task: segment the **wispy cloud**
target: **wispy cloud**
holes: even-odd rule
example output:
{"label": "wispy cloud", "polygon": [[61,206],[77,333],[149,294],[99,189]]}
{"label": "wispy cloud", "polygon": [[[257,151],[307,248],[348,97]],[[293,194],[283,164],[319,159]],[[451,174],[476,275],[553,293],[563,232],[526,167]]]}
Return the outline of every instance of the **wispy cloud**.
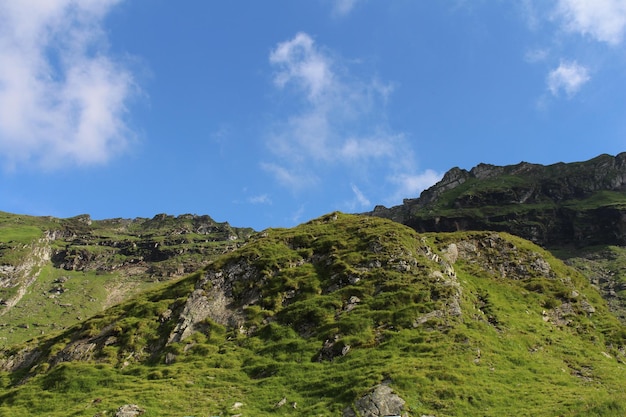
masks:
{"label": "wispy cloud", "polygon": [[549,54],[549,50],[542,48],[539,48],[535,49],[531,49],[526,51],[524,58],[526,62],[531,63],[536,63],[544,61],[548,58]]}
{"label": "wispy cloud", "polygon": [[566,29],[573,32],[578,32],[584,35],[590,36],[596,40],[614,45],[620,44],[623,40],[626,29],[626,1],[622,0],[559,0],[557,7],[557,15],[561,18]]}
{"label": "wispy cloud", "polygon": [[261,163],[261,168],[273,175],[279,184],[288,188],[295,190],[299,190],[318,183],[319,179],[313,174],[309,172],[304,172],[286,168],[278,164],[272,163]]}
{"label": "wispy cloud", "polygon": [[522,13],[523,18],[524,18],[529,29],[534,31],[538,29],[540,25],[541,21],[541,13],[533,2],[533,0],[522,0],[518,5]]}
{"label": "wispy cloud", "polygon": [[364,194],[356,185],[352,184],[351,188],[354,194],[356,204],[353,204],[353,207],[357,205],[362,208],[367,208],[371,205],[370,201]]}
{"label": "wispy cloud", "polygon": [[547,81],[547,85],[548,89],[553,96],[558,96],[561,91],[564,91],[569,98],[574,95],[579,91],[582,86],[590,80],[589,72],[588,69],[575,62],[561,62],[558,68],[554,69],[548,74]]}
{"label": "wispy cloud", "polygon": [[339,17],[344,16],[348,14],[352,11],[356,4],[360,0],[332,0],[333,7],[332,10],[333,15]]}
{"label": "wispy cloud", "polygon": [[136,88],[132,74],[124,65],[107,55],[107,40],[101,24],[108,11],[121,0],[94,0],[90,1],[60,0],[34,1],[0,1],[0,116],[0,156],[7,167],[12,168],[28,163],[47,168],[71,165],[103,164],[127,146],[132,134],[125,120],[126,107]]}
{"label": "wispy cloud", "polygon": [[319,99],[322,94],[327,93],[334,82],[334,75],[331,70],[332,60],[315,46],[312,38],[305,33],[300,32],[293,39],[279,44],[270,54],[270,62],[279,68],[274,79],[275,84],[281,88],[289,83],[293,83],[305,90],[310,100],[314,101]]}
{"label": "wispy cloud", "polygon": [[289,221],[292,223],[300,223],[302,220],[303,216],[305,212],[305,206],[301,205],[294,211],[293,211],[289,217]]}
{"label": "wispy cloud", "polygon": [[312,37],[305,33],[299,33],[291,39],[278,44],[268,57],[275,70],[273,83],[293,104],[291,112],[276,121],[269,134],[267,145],[274,157],[274,161],[262,163],[262,167],[273,175],[278,182],[294,189],[305,188],[324,180],[324,172],[330,169],[342,170],[341,180],[350,183],[355,177],[366,182],[368,174],[375,175],[379,183],[390,175],[414,175],[415,165],[413,153],[403,132],[395,132],[387,125],[386,104],[394,86],[376,79],[367,80],[355,75],[344,66],[340,57],[317,45]]}
{"label": "wispy cloud", "polygon": [[[537,17],[541,16],[543,23],[551,22],[554,31],[550,46],[528,50],[525,56],[526,62],[534,64],[541,63],[549,65],[546,80],[547,93],[538,100],[538,108],[544,109],[549,101],[549,97],[571,97],[577,94],[591,79],[590,65],[594,67],[594,73],[599,72],[609,59],[596,57],[612,52],[605,49],[598,51],[597,44],[602,43],[614,46],[622,45],[626,31],[626,0],[558,0],[548,3],[537,0],[523,0],[525,18],[531,17],[533,22],[538,23]],[[586,62],[578,64],[576,56]],[[532,30],[536,29],[539,25],[529,25]],[[585,42],[580,42],[580,36],[585,37]]]}
{"label": "wispy cloud", "polygon": [[400,199],[405,198],[418,197],[421,191],[428,188],[436,183],[441,179],[443,175],[432,170],[428,169],[422,173],[413,175],[407,174],[400,174],[394,175],[389,178],[390,182],[397,185],[396,194],[389,198],[389,202],[391,203]]}
{"label": "wispy cloud", "polygon": [[262,194],[262,195],[253,196],[248,199],[248,202],[252,204],[268,204],[268,205],[272,204],[272,201],[270,197],[266,194]]}

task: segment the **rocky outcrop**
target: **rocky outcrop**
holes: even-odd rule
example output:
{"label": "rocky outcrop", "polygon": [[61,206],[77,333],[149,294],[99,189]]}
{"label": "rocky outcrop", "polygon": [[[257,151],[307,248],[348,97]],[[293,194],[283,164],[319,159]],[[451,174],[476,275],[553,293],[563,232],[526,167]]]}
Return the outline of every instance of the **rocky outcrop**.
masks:
{"label": "rocky outcrop", "polygon": [[50,260],[52,251],[50,246],[50,242],[55,239],[55,235],[51,233],[45,233],[43,237],[34,242],[27,248],[25,257],[17,266],[5,265],[0,271],[0,287],[12,287],[17,288],[15,295],[7,299],[2,299],[0,305],[0,317],[17,305],[29,288],[37,279],[43,266]]}
{"label": "rocky outcrop", "polygon": [[535,277],[541,277],[552,280],[556,275],[549,264],[540,253],[520,249],[514,243],[497,233],[492,233],[487,236],[479,235],[480,237],[470,235],[465,239],[459,241],[453,244],[457,248],[458,258],[479,266],[488,273],[505,279],[518,280]]}
{"label": "rocky outcrop", "polygon": [[42,353],[39,349],[31,347],[27,347],[17,351],[9,352],[0,352],[0,371],[9,372],[13,372],[22,369],[28,368],[42,358]]}
{"label": "rocky outcrop", "polygon": [[568,164],[562,163],[545,166],[523,162],[517,165],[503,166],[480,164],[469,171],[455,167],[447,172],[441,181],[421,194],[418,199],[406,199],[402,205],[390,208],[378,206],[369,214],[394,220],[409,226],[420,232],[447,232],[463,230],[488,230],[509,232],[545,246],[575,245],[580,247],[602,244],[626,245],[626,152],[616,156],[602,155],[588,161]]}
{"label": "rocky outcrop", "polygon": [[[221,268],[213,268],[209,267],[202,277],[197,283],[194,290],[187,299],[185,306],[180,314],[176,325],[169,337],[168,343],[182,341],[196,330],[197,326],[207,319],[224,326],[231,328],[240,328],[244,322],[244,308],[256,302],[260,296],[260,292],[254,287],[248,285],[261,279],[261,275],[255,266],[243,259],[240,259],[225,265]],[[232,290],[235,285],[244,286],[250,286],[249,290],[243,292],[236,297]]]}
{"label": "rocky outcrop", "polygon": [[[210,259],[236,248],[253,233],[253,229],[232,227],[227,223],[217,223],[208,216],[200,216],[188,214],[175,217],[164,214],[160,214],[151,219],[117,219],[98,221],[94,228],[91,222],[74,218],[72,222],[64,226],[63,232],[66,243],[65,248],[56,250],[51,259],[56,268],[77,271],[114,271],[131,275],[141,275],[169,277],[177,277],[194,272],[207,264]],[[117,237],[99,235],[102,228],[116,231]],[[170,265],[167,261],[178,260],[174,265]]]}
{"label": "rocky outcrop", "polygon": [[346,408],[343,413],[343,417],[372,417],[395,416],[400,416],[405,417],[409,415],[404,412],[405,401],[396,394],[392,390],[388,383],[384,383],[375,387],[372,391],[355,401],[354,406]]}

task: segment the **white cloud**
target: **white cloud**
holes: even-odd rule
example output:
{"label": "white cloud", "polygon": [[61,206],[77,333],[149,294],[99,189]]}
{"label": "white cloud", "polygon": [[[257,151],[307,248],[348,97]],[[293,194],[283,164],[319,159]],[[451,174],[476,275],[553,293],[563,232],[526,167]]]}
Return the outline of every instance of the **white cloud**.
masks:
{"label": "white cloud", "polygon": [[370,207],[371,204],[370,201],[364,194],[356,185],[352,184],[351,187],[353,192],[355,196],[356,202],[360,207]]}
{"label": "white cloud", "polygon": [[560,91],[563,90],[570,97],[577,93],[583,85],[590,80],[589,71],[584,67],[575,62],[561,62],[558,68],[555,69],[548,74],[547,81],[548,89],[554,96],[558,96]]}
{"label": "white cloud", "polygon": [[277,162],[262,164],[263,169],[272,174],[281,185],[300,189],[316,184],[329,168],[346,170],[341,178],[350,181],[350,171],[356,176],[369,175],[372,167],[378,171],[395,172],[414,169],[413,154],[404,134],[395,132],[388,128],[386,121],[386,103],[393,89],[391,85],[376,79],[365,81],[342,66],[340,58],[318,46],[308,34],[299,33],[292,39],[278,44],[270,54],[269,61],[277,69],[273,79],[274,85],[294,101],[293,110],[276,123],[270,131],[267,144]]}
{"label": "white cloud", "polygon": [[106,38],[101,25],[106,14],[119,0],[21,0],[17,1],[0,1],[0,111],[0,156],[9,167],[32,162],[41,167],[54,168],[63,165],[84,165],[104,163],[127,146],[131,133],[125,121],[126,104],[136,90],[131,72],[106,54]]}
{"label": "white cloud", "polygon": [[526,22],[529,29],[534,31],[538,29],[540,25],[541,20],[541,12],[537,10],[537,8],[533,2],[533,0],[523,0],[517,5],[521,8],[522,14]]}
{"label": "white cloud", "polygon": [[264,194],[255,196],[249,198],[248,201],[249,202],[253,204],[267,204],[271,205],[272,204],[272,200],[270,198],[267,194]]}
{"label": "white cloud", "polygon": [[322,53],[315,47],[313,39],[305,33],[298,33],[293,39],[279,44],[276,48],[270,55],[270,62],[279,68],[274,80],[275,84],[281,88],[289,83],[293,83],[301,87],[307,92],[309,99],[314,100],[319,98],[324,92],[328,92],[333,83],[334,76],[330,68],[332,64],[331,59]]}
{"label": "white cloud", "polygon": [[296,190],[308,187],[318,182],[318,179],[314,174],[299,172],[295,169],[289,169],[274,163],[261,163],[261,168],[267,172],[271,173],[280,184],[288,188]]}
{"label": "white cloud", "polygon": [[331,145],[328,143],[332,135],[332,129],[329,118],[323,111],[313,109],[302,114],[291,115],[285,122],[279,123],[277,128],[270,139],[269,145],[273,153],[293,164],[299,165],[312,160],[328,160],[332,159]]}
{"label": "white cloud", "polygon": [[393,157],[396,151],[395,145],[403,139],[403,135],[392,136],[386,132],[381,132],[378,136],[354,138],[350,137],[345,140],[338,152],[336,156],[344,158],[347,160],[362,160],[370,158]]}
{"label": "white cloud", "polygon": [[622,42],[626,28],[626,1],[622,0],[559,0],[557,7],[557,15],[563,20],[566,29],[573,32],[578,32],[584,35],[588,35],[599,41],[611,44],[616,45]]}
{"label": "white cloud", "polygon": [[305,212],[305,207],[306,206],[302,205],[295,211],[290,214],[289,218],[290,222],[295,224],[300,223]]}
{"label": "white cloud", "polygon": [[353,9],[358,1],[359,0],[333,0],[333,15],[338,16],[344,16],[350,13]]}
{"label": "white cloud", "polygon": [[549,52],[547,49],[539,48],[535,49],[527,50],[524,57],[526,62],[531,63],[535,63],[544,61],[548,58],[549,54]]}
{"label": "white cloud", "polygon": [[390,177],[389,182],[396,184],[397,188],[395,195],[391,196],[389,203],[396,204],[404,198],[414,198],[418,197],[420,192],[430,187],[442,179],[442,174],[438,173],[433,170],[428,169],[420,174],[408,175],[410,174],[398,174]]}

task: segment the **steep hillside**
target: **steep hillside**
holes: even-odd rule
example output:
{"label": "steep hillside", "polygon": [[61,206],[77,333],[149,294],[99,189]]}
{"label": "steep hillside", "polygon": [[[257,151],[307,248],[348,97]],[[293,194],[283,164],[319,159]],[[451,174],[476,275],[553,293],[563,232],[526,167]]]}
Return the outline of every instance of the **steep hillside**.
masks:
{"label": "steep hillside", "polygon": [[465,232],[420,235],[408,227],[383,219],[334,213],[291,229],[268,230],[253,237],[247,244],[214,260],[204,270],[134,297],[55,336],[46,336],[0,352],[0,415],[97,416],[114,415],[122,406],[132,404],[150,416],[194,415],[287,416],[462,416],[532,415],[537,416],[623,416],[626,412],[624,348],[626,333],[587,279],[536,245],[505,233]]}
{"label": "steep hillside", "polygon": [[406,199],[402,205],[388,209],[378,205],[371,214],[392,219],[420,231],[488,230],[505,231],[518,235],[547,247],[569,245],[578,247],[602,244],[626,245],[626,152],[616,156],[602,155],[589,161],[569,164],[562,163],[546,166],[522,162],[518,165],[500,166],[481,164],[468,171],[456,167],[448,171],[440,182],[422,193],[418,199]]}
{"label": "steep hillside", "polygon": [[217,223],[207,216],[182,215],[178,217],[158,215],[151,219],[118,219],[93,221],[86,215],[65,219],[17,215],[0,212],[0,318],[0,346],[7,346],[47,332],[65,328],[161,281],[183,276],[199,269],[216,257],[238,247],[253,231],[249,229],[232,228],[226,223]]}
{"label": "steep hillside", "polygon": [[421,194],[418,199],[406,199],[402,205],[390,208],[379,206],[370,214],[395,220],[422,232],[473,230],[505,231],[538,243],[587,275],[592,283],[600,289],[615,313],[626,322],[626,152],[616,156],[602,155],[588,161],[567,164],[561,163],[547,166],[525,163],[509,166],[478,165],[469,171],[455,168],[446,173],[441,181]]}

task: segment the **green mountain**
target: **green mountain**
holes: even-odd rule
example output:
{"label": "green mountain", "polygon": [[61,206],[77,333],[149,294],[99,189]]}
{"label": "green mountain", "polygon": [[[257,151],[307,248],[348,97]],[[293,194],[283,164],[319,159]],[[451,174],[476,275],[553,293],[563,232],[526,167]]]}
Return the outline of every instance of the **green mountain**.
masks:
{"label": "green mountain", "polygon": [[447,172],[439,183],[424,191],[418,199],[405,199],[402,205],[390,208],[377,206],[371,214],[392,219],[407,225],[419,231],[487,230],[506,231],[548,247],[585,247],[593,245],[626,245],[626,152],[616,156],[602,155],[588,161],[568,164],[562,163],[546,166],[523,162],[517,165],[499,166],[480,164],[469,171],[458,168],[454,168]]}
{"label": "green mountain", "polygon": [[545,166],[525,163],[502,167],[482,164],[469,171],[455,168],[419,197],[392,208],[379,207],[364,216],[332,213],[293,228],[257,232],[194,215],[96,221],[85,215],[64,219],[0,213],[0,416],[270,416],[415,417],[527,415],[538,416],[626,416],[626,155],[603,155],[586,162]]}
{"label": "green mountain", "polygon": [[508,166],[478,165],[469,171],[455,168],[446,173],[441,181],[421,194],[418,199],[405,199],[402,205],[390,208],[378,206],[369,214],[395,220],[421,232],[446,232],[464,230],[481,230],[504,231],[530,240],[544,247],[587,276],[590,281],[599,288],[615,313],[626,323],[626,152],[616,156],[602,155],[588,161],[568,164],[562,163],[547,166],[525,163]]}
{"label": "green mountain", "polygon": [[62,330],[162,281],[183,276],[201,269],[213,259],[240,246],[253,233],[252,229],[234,228],[226,223],[217,223],[207,216],[186,215],[175,217],[162,214],[150,219],[117,219],[93,221],[86,215],[65,219],[17,215],[0,212],[0,348],[24,341],[38,335]]}
{"label": "green mountain", "polygon": [[142,413],[147,416],[285,416],[498,416],[507,415],[560,416],[621,416],[626,413],[625,330],[587,278],[535,244],[503,232],[416,233],[413,229],[391,221],[374,217],[333,213],[291,229],[268,230],[251,236],[246,244],[220,256],[192,275],[161,283],[62,331],[5,348],[0,354],[0,416],[130,416]]}

